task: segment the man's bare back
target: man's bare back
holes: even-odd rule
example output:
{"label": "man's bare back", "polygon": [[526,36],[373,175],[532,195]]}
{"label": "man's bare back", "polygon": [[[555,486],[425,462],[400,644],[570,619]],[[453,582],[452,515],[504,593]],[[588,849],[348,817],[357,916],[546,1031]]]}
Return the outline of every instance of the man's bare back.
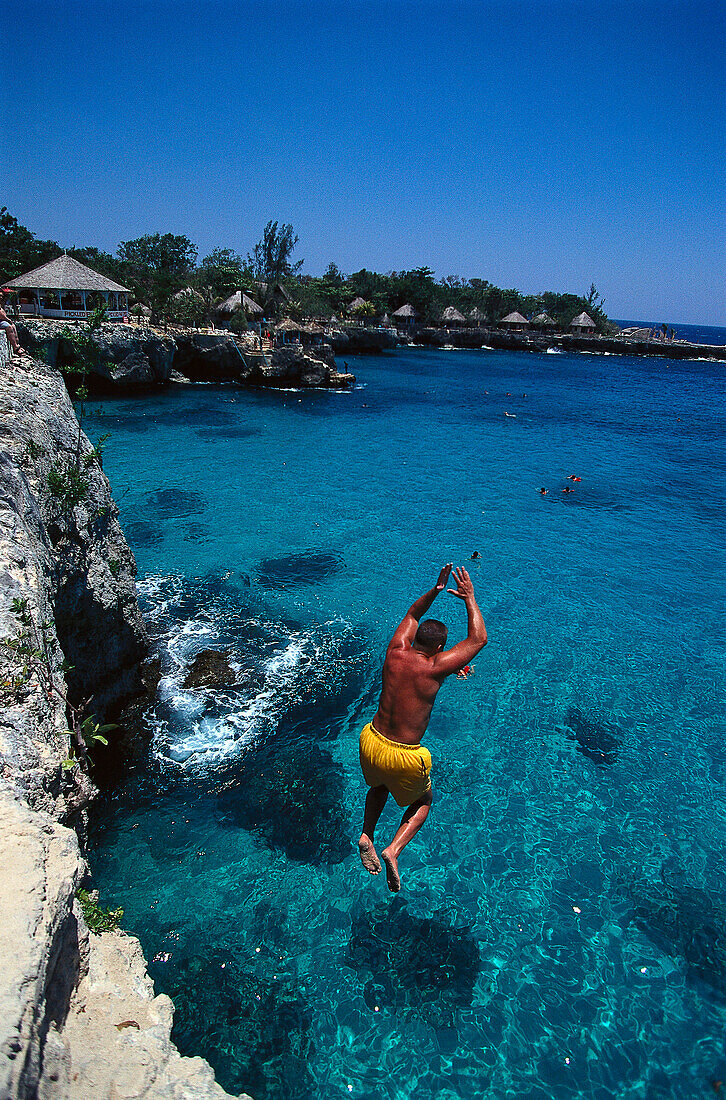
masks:
{"label": "man's bare back", "polygon": [[425,822],[431,803],[430,756],[421,744],[439,688],[447,677],[464,669],[487,642],[487,633],[468,572],[460,567],[453,572],[457,588],[448,592],[463,600],[467,608],[468,624],[467,638],[446,651],[447,628],[436,620],[419,621],[445,586],[453,569],[450,563],[441,570],[436,586],[415,601],[398,627],[388,647],[382,675],[383,687],[376,716],[361,734],[360,746],[362,770],[370,788],[367,795],[363,829],[359,844],[361,860],[371,874],[379,874],[381,867],[373,843],[373,833],[389,793],[393,794],[399,805],[408,806],[394,840],[381,854],[385,864],[389,888],[393,891],[400,889],[397,861],[401,851]]}

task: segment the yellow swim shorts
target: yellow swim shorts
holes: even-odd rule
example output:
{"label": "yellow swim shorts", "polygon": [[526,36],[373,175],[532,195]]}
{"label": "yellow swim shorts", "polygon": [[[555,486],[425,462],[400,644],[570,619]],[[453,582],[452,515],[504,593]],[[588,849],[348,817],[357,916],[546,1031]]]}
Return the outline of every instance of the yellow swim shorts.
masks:
{"label": "yellow swim shorts", "polygon": [[365,780],[370,787],[384,785],[401,807],[408,806],[431,789],[430,775],[432,760],[428,749],[421,745],[409,745],[390,740],[377,731],[369,722],[360,733],[360,761]]}

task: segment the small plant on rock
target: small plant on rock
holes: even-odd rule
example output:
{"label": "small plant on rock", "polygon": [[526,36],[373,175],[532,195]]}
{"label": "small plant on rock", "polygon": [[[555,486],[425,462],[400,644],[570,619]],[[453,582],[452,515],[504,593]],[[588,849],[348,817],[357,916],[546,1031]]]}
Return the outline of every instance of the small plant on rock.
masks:
{"label": "small plant on rock", "polygon": [[97,890],[87,891],[83,889],[79,889],[76,895],[82,908],[84,918],[89,929],[93,933],[97,934],[116,931],[124,912],[122,908],[113,909],[104,909],[99,904],[99,895]]}

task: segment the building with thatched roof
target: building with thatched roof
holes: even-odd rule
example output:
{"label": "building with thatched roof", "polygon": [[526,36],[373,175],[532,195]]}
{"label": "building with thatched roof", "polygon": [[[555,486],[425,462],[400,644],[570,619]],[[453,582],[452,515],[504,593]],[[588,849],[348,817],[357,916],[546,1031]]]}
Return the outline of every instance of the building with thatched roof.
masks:
{"label": "building with thatched roof", "polygon": [[545,311],[542,311],[532,318],[531,324],[536,327],[544,331],[555,330],[558,326],[554,319]]}
{"label": "building with thatched roof", "polygon": [[204,299],[201,293],[200,293],[190,286],[187,286],[174,294],[171,299],[172,301],[181,302],[188,298],[195,300],[203,305],[204,303]]}
{"label": "building with thatched roof", "polygon": [[446,325],[456,324],[459,325],[466,323],[466,319],[455,307],[451,306],[446,307],[442,314],[441,321]]}
{"label": "building with thatched roof", "polygon": [[281,338],[282,343],[292,342],[296,342],[300,340],[301,333],[303,332],[303,326],[289,318],[285,318],[274,326],[275,335]]}
{"label": "building with thatched roof", "polygon": [[108,319],[115,321],[122,320],[127,315],[129,290],[64,253],[62,256],[10,281],[6,284],[10,289],[18,292],[20,313],[24,314],[64,319],[86,319],[98,307],[106,308]]}
{"label": "building with thatched roof", "polygon": [[485,315],[481,309],[475,306],[469,311],[468,318],[471,324],[472,324],[478,327],[485,322]]}
{"label": "building with thatched roof", "polygon": [[250,297],[242,291],[238,290],[217,306],[215,308],[215,313],[223,317],[230,317],[241,310],[243,310],[247,318],[254,320],[258,320],[262,318],[264,314],[264,310]]}
{"label": "building with thatched roof", "polygon": [[348,312],[351,313],[367,305],[366,300],[359,296],[353,300],[347,308]]}
{"label": "building with thatched roof", "polygon": [[281,283],[256,282],[254,285],[257,296],[262,303],[265,313],[274,312],[292,304],[292,297]]}
{"label": "building with thatched roof", "polygon": [[509,314],[499,321],[499,325],[506,328],[510,331],[525,331],[529,326],[529,322],[520,312],[514,311]]}
{"label": "building with thatched roof", "polygon": [[396,327],[410,327],[414,324],[416,316],[414,309],[408,302],[392,313]]}
{"label": "building with thatched roof", "polygon": [[594,335],[596,328],[595,323],[586,312],[583,312],[573,319],[569,326],[573,334],[578,335]]}

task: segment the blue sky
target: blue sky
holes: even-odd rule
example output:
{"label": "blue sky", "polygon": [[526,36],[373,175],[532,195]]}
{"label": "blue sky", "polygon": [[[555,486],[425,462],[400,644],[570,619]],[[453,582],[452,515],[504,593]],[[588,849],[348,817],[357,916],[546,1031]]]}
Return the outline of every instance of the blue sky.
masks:
{"label": "blue sky", "polygon": [[11,0],[3,6],[4,56],[3,204],[34,232],[67,246],[92,244],[113,252],[120,241],[153,232],[186,233],[204,254],[218,245],[247,253],[269,219],[293,222],[306,271],[317,275],[334,259],[346,273],[364,267],[382,271],[428,265],[439,275],[476,276],[526,292],[553,289],[583,292],[595,280],[611,316],[726,325],[726,185],[726,6],[720,3],[487,2],[353,2],[208,0],[202,3]]}

